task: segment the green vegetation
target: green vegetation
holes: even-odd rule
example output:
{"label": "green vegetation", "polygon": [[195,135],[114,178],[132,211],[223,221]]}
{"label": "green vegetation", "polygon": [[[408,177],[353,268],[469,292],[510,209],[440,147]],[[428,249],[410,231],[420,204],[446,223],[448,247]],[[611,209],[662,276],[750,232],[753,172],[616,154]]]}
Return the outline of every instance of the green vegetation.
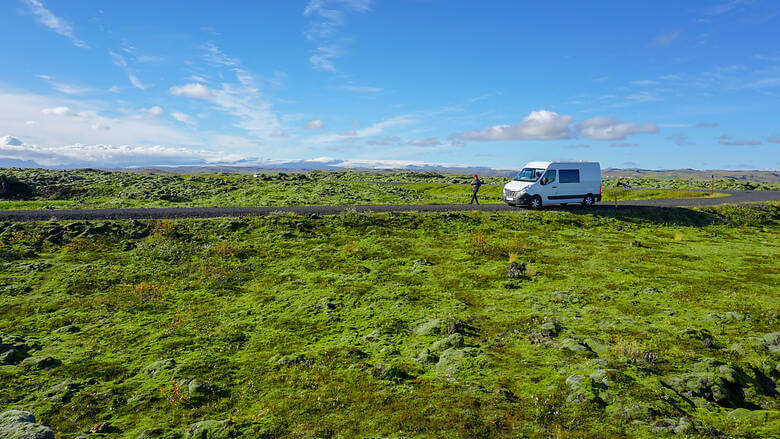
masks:
{"label": "green vegetation", "polygon": [[[50,208],[55,209],[156,207],[330,205],[431,204],[462,204],[469,201],[471,194],[468,176],[460,176],[425,173],[312,172],[304,174],[277,173],[256,178],[243,174],[156,174],[91,170],[67,171],[32,169],[13,169],[1,171],[11,179],[24,184],[27,190],[16,196],[0,196],[0,210]],[[619,189],[604,189],[604,199],[612,202],[617,195],[620,201],[656,198],[694,198],[711,196],[707,193],[696,191],[684,191],[623,190]],[[494,186],[483,186],[480,192],[481,203],[502,203],[501,192],[505,178],[487,176],[486,181],[498,184]],[[425,182],[408,184],[392,184],[398,181]]]}
{"label": "green vegetation", "polygon": [[[642,188],[665,189],[690,189],[707,190],[711,189],[713,185],[711,180],[699,179],[675,178],[637,177],[620,177],[616,178],[605,178],[603,183],[605,188]],[[736,180],[728,178],[719,178],[714,181],[714,188],[717,190],[780,190],[780,182],[756,182]]]}
{"label": "green vegetation", "polygon": [[92,430],[110,437],[443,437],[605,437],[770,437],[780,431],[780,375],[779,204],[703,209],[635,209],[580,215],[564,212],[346,214],[319,218],[281,214],[262,218],[200,220],[0,223],[0,412],[13,408],[34,412],[35,420],[67,438]]}

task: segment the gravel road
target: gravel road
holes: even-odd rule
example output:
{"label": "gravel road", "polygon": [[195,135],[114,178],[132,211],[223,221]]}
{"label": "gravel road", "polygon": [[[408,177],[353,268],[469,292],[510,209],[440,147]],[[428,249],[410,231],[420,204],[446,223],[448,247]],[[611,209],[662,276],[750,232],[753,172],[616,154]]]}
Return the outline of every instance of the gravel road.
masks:
{"label": "gravel road", "polygon": [[[342,213],[347,211],[368,212],[436,212],[467,211],[512,211],[521,209],[503,204],[488,204],[476,205],[461,204],[457,205],[371,205],[349,206],[285,206],[263,207],[207,207],[185,208],[140,208],[118,209],[41,210],[26,210],[0,211],[0,221],[88,220],[111,219],[132,219],[199,218],[253,216],[261,216],[276,212],[290,212],[298,214],[315,214],[322,215]],[[658,199],[635,201],[620,201],[618,209],[625,209],[671,207],[696,207],[749,202],[780,201],[780,191],[716,191],[732,194],[728,197],[680,199]],[[595,211],[615,208],[613,203],[604,201],[591,208]],[[561,210],[582,211],[586,208],[575,205],[568,206],[555,206],[554,209]]]}

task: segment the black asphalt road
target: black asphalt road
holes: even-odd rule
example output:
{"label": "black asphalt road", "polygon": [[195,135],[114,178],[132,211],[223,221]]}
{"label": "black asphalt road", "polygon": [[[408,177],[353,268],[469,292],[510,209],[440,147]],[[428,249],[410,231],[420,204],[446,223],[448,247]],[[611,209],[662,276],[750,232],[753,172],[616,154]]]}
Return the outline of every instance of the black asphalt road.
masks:
{"label": "black asphalt road", "polygon": [[[366,212],[441,212],[464,211],[513,211],[521,208],[500,204],[483,204],[479,205],[460,204],[456,205],[371,205],[349,206],[292,206],[258,207],[207,207],[185,208],[145,208],[111,209],[55,210],[28,210],[0,211],[0,221],[90,220],[109,219],[157,219],[262,216],[277,212],[290,212],[303,215],[312,214],[324,215],[341,213],[349,211]],[[621,209],[664,207],[696,207],[751,202],[780,201],[780,191],[717,191],[732,194],[728,197],[681,199],[659,199],[636,201],[620,201],[619,205]],[[614,209],[614,203],[604,201],[591,208],[595,210]],[[570,207],[554,207],[559,210],[577,210],[584,209],[577,204]]]}

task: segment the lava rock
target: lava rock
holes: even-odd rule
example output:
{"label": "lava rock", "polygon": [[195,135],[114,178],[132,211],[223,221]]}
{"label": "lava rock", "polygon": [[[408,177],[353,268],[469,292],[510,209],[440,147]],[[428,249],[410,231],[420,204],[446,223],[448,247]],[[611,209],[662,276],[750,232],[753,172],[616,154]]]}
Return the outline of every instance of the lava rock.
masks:
{"label": "lava rock", "polygon": [[21,366],[33,369],[50,369],[55,368],[61,366],[62,362],[59,360],[52,357],[29,357],[20,362]]}
{"label": "lava rock", "polygon": [[426,348],[426,349],[421,350],[417,357],[416,356],[416,361],[422,364],[433,364],[438,362],[439,357],[434,354],[431,350]]}
{"label": "lava rock", "polygon": [[511,262],[507,270],[507,276],[511,279],[519,279],[524,277],[526,270],[526,264],[524,263]]}
{"label": "lava rock", "polygon": [[431,350],[436,352],[451,348],[459,348],[464,346],[464,338],[460,333],[455,333],[443,339],[436,342],[431,345]]}
{"label": "lava rock", "polygon": [[417,326],[414,330],[415,334],[424,336],[428,336],[439,335],[443,333],[446,327],[446,325],[442,319],[429,319]]}
{"label": "lava rock", "polygon": [[162,371],[169,370],[173,370],[176,368],[177,364],[174,359],[164,359],[155,362],[147,366],[144,370],[144,372],[151,376],[155,376],[157,374]]}
{"label": "lava rock", "polygon": [[689,398],[698,397],[725,407],[737,408],[743,405],[745,397],[744,389],[748,382],[747,376],[737,367],[708,359],[696,364],[692,372],[676,376],[667,380],[668,385]]}
{"label": "lava rock", "polygon": [[235,424],[228,420],[221,421],[211,420],[205,420],[193,424],[187,432],[186,438],[191,439],[225,439],[235,437],[236,433]]}
{"label": "lava rock", "polygon": [[78,326],[71,324],[64,326],[57,329],[52,332],[59,333],[75,333],[80,331],[80,329]]}
{"label": "lava rock", "polygon": [[65,403],[69,402],[73,395],[79,392],[84,387],[80,384],[69,380],[66,380],[48,389],[41,392],[44,397],[45,398],[56,402]]}
{"label": "lava rock", "polygon": [[36,423],[34,415],[30,412],[17,410],[10,410],[0,414],[0,439],[54,439],[54,432],[48,427]]}
{"label": "lava rock", "polygon": [[537,330],[532,333],[529,337],[531,343],[534,344],[545,343],[549,343],[559,334],[562,329],[560,323],[554,320],[551,320],[546,322],[539,326]]}

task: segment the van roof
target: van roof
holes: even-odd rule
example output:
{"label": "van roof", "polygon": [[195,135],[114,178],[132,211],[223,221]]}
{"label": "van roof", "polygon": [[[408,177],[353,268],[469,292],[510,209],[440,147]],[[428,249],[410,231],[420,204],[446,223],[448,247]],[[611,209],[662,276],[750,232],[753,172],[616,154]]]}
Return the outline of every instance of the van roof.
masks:
{"label": "van roof", "polygon": [[532,168],[546,168],[552,164],[561,165],[561,164],[566,165],[573,165],[592,164],[599,165],[599,162],[589,162],[581,161],[575,162],[567,161],[569,162],[559,161],[533,161],[526,164],[525,167]]}

